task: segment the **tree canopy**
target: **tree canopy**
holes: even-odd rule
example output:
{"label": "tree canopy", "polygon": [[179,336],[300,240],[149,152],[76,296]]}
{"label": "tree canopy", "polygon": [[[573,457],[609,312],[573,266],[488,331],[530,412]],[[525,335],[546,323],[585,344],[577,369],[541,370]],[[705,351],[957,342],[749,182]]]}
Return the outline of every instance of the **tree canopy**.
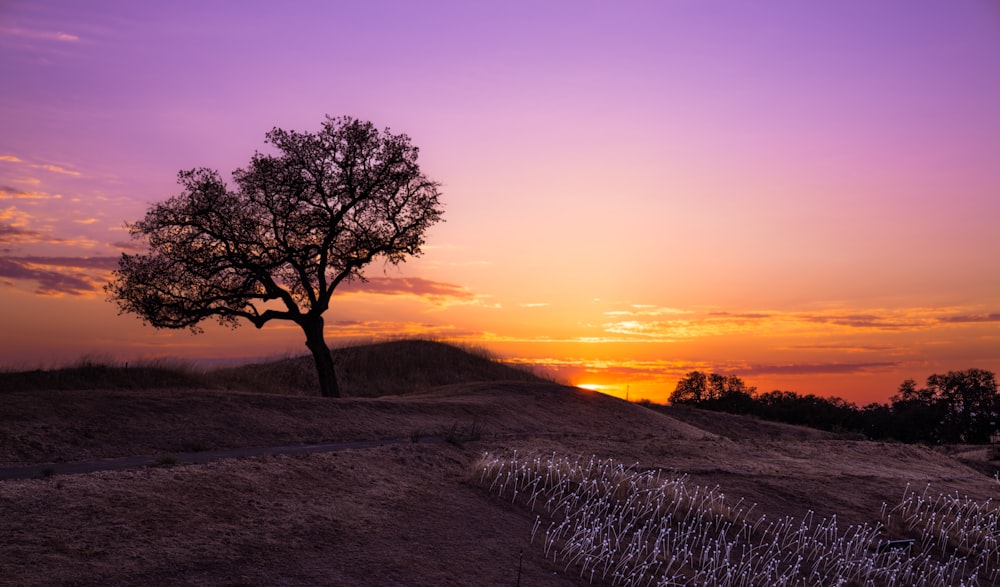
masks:
{"label": "tree canopy", "polygon": [[348,117],[327,118],[317,133],[272,129],[265,138],[277,153],[254,153],[247,167],[232,172],[233,186],[227,185],[216,170],[202,168],[179,172],[180,194],[150,207],[144,219],[127,225],[133,238],[148,243],[148,253],[122,256],[106,291],[123,313],[133,313],[155,328],[189,328],[196,333],[207,318],[235,328],[244,319],[258,328],[272,320],[289,320],[301,326],[316,363],[323,396],[339,396],[332,358],[325,341],[323,315],[336,288],[345,281],[364,278],[361,270],[377,258],[395,265],[421,252],[426,230],[442,218],[439,184],[425,177],[418,164],[418,150],[406,135],[377,130],[373,123]]}
{"label": "tree canopy", "polygon": [[698,371],[692,371],[679,381],[669,399],[671,404],[693,404],[703,407],[712,406],[712,409],[723,409],[727,411],[738,411],[750,401],[756,388],[747,386],[737,375],[723,375],[715,373],[708,374]]}
{"label": "tree canopy", "polygon": [[840,398],[828,398],[777,390],[758,394],[754,387],[747,387],[737,376],[725,376],[692,371],[679,381],[669,400],[671,404],[689,405],[709,410],[748,414],[767,419],[839,432],[853,431],[874,439],[893,439],[905,442],[921,442],[931,444],[954,443],[985,443],[995,441],[1000,425],[1000,393],[994,372],[974,368],[929,375],[926,387],[920,388],[912,378],[902,382],[888,404],[872,403],[861,408]]}

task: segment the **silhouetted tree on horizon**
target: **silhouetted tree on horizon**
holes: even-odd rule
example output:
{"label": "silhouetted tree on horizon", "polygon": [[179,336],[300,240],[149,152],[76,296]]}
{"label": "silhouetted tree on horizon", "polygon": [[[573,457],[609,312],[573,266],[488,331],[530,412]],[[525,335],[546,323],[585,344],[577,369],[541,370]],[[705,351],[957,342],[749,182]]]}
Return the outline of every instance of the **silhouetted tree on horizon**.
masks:
{"label": "silhouetted tree on horizon", "polygon": [[699,371],[692,371],[679,381],[669,399],[670,404],[691,404],[718,411],[728,411],[740,413],[748,409],[756,388],[747,386],[738,376],[713,373],[707,375]]}
{"label": "silhouetted tree on horizon", "polygon": [[693,404],[697,405],[707,398],[707,376],[703,373],[699,371],[692,371],[679,381],[670,396],[668,401],[672,404]]}
{"label": "silhouetted tree on horizon", "polygon": [[852,403],[837,397],[826,397],[779,390],[757,394],[754,387],[748,387],[737,376],[724,376],[693,371],[679,381],[669,400],[671,404],[688,405],[702,409],[752,415],[766,419],[838,432],[850,431],[859,432],[872,439],[892,439],[909,443],[987,443],[1000,425],[1000,395],[994,373],[979,368],[929,375],[926,387],[920,388],[912,378],[902,382],[888,404],[871,403],[861,408]]}
{"label": "silhouetted tree on horizon", "polygon": [[962,442],[983,443],[988,442],[1000,419],[997,392],[997,383],[993,373],[982,369],[969,369],[962,371],[950,371],[944,375],[936,374],[928,378],[927,385],[934,390],[946,406],[946,415],[945,424],[957,431],[957,436]]}
{"label": "silhouetted tree on horizon", "polygon": [[275,128],[265,138],[279,152],[274,155],[255,152],[247,168],[233,171],[234,190],[228,187],[217,171],[203,168],[179,172],[182,193],[150,208],[143,220],[127,225],[133,238],[148,242],[148,254],[122,255],[112,281],[104,289],[123,313],[133,313],[155,328],[187,328],[200,333],[199,324],[208,317],[235,328],[243,318],[259,328],[271,320],[288,320],[301,326],[316,364],[322,396],[335,397],[340,395],[333,360],[325,340],[323,315],[335,290],[342,282],[363,278],[362,269],[378,257],[394,265],[420,253],[426,229],[441,219],[439,184],[425,177],[417,162],[418,150],[406,135],[377,130],[372,123],[347,117],[327,118],[318,133],[303,133]]}

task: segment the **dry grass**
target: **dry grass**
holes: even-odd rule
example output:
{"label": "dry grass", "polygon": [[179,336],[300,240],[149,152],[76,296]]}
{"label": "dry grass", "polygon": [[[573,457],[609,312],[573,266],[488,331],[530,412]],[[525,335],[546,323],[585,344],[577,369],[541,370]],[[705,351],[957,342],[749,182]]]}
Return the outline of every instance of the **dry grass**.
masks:
{"label": "dry grass", "polygon": [[[548,562],[529,538],[534,519],[527,511],[487,494],[469,475],[481,453],[517,450],[526,454],[595,455],[687,477],[694,482],[759,504],[756,510],[771,517],[836,514],[844,525],[878,520],[883,502],[897,503],[908,483],[983,499],[997,492],[996,482],[944,454],[913,446],[812,437],[798,429],[769,428],[763,437],[739,433],[740,418],[729,418],[715,433],[643,407],[598,394],[538,381],[491,381],[430,384],[449,370],[427,355],[399,373],[423,365],[419,391],[400,395],[336,400],[213,389],[111,389],[10,391],[0,394],[0,461],[9,465],[142,454],[159,455],[217,448],[379,438],[402,439],[394,445],[335,453],[223,460],[211,463],[0,482],[0,511],[4,512],[0,540],[0,582],[19,585],[79,584],[424,585],[514,585],[523,549],[522,585],[578,585],[578,574]],[[455,443],[415,444],[410,439],[470,429],[474,423],[479,436]],[[759,423],[743,420],[750,431]]]}
{"label": "dry grass", "polygon": [[[48,370],[0,370],[0,391],[127,389],[136,390],[173,388],[212,389],[306,396],[318,396],[318,381],[311,356],[295,356],[259,363],[205,370],[181,361],[162,360],[146,361],[131,365],[93,357],[84,357],[74,365]],[[452,383],[507,380],[516,381],[552,381],[549,377],[526,368],[505,363],[501,358],[484,349],[458,346],[427,340],[416,339],[385,342],[339,348],[332,350],[342,394],[346,397],[372,397],[403,394]]]}
{"label": "dry grass", "polygon": [[150,362],[133,365],[121,364],[85,358],[73,365],[52,370],[0,371],[0,392],[54,390],[115,389],[145,390],[175,387],[202,388],[213,385],[206,374],[189,365],[177,362]]}
{"label": "dry grass", "polygon": [[[542,381],[546,379],[528,370],[503,363],[501,359],[485,350],[471,347],[464,348],[427,340],[401,340],[340,348],[333,350],[339,384],[344,397],[373,397],[425,390],[441,385],[466,382],[508,380],[525,381]],[[308,356],[299,356],[271,362],[217,370],[211,374],[211,381],[224,388],[294,395],[315,395],[318,385],[313,359]]]}
{"label": "dry grass", "polygon": [[655,408],[674,418],[733,440],[760,440],[765,439],[796,440],[827,440],[841,438],[841,435],[808,427],[764,420],[756,417],[704,410],[685,405],[659,406]]}

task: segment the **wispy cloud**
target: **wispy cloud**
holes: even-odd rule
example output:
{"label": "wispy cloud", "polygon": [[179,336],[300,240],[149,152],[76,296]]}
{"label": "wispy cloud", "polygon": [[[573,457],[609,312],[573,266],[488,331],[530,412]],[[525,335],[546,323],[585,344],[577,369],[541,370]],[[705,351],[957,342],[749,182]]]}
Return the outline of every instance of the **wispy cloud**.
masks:
{"label": "wispy cloud", "polygon": [[687,373],[694,370],[710,370],[711,366],[704,362],[660,360],[606,360],[542,357],[515,357],[504,360],[510,363],[533,367],[538,367],[553,374],[558,378],[573,383],[601,381],[603,382],[614,381],[622,383],[655,382],[663,384],[674,382]]}
{"label": "wispy cloud", "polygon": [[691,310],[668,307],[661,307],[653,305],[639,304],[632,304],[628,309],[618,310],[604,312],[605,315],[610,316],[643,317],[651,317],[669,315],[677,315],[692,314]]}
{"label": "wispy cloud", "polygon": [[939,321],[954,324],[977,323],[981,323],[1000,322],[1000,313],[994,312],[996,313],[976,314],[967,314],[942,317]]}
{"label": "wispy cloud", "polygon": [[753,365],[743,370],[742,374],[749,377],[756,375],[818,375],[853,374],[892,370],[900,366],[900,362],[861,362],[857,363],[823,363],[801,364],[767,364]]}
{"label": "wispy cloud", "polygon": [[9,260],[32,266],[43,266],[53,268],[77,268],[96,269],[110,271],[118,267],[119,258],[114,256],[106,256],[84,257],[22,256],[24,257],[6,257]]}
{"label": "wispy cloud", "polygon": [[425,337],[456,340],[477,338],[481,333],[477,331],[457,327],[452,324],[442,324],[426,322],[404,321],[350,320],[327,321],[326,337],[333,339],[395,338],[414,337]]}
{"label": "wispy cloud", "polygon": [[663,341],[667,341],[717,335],[728,333],[741,327],[738,323],[707,318],[702,320],[694,319],[659,321],[653,321],[631,320],[606,323],[602,325],[603,330],[608,333]]}
{"label": "wispy cloud", "polygon": [[715,311],[713,312],[708,312],[707,316],[714,318],[742,321],[747,321],[764,320],[772,318],[775,314],[772,312],[733,312]]}
{"label": "wispy cloud", "polygon": [[0,222],[7,222],[15,226],[24,226],[31,221],[32,216],[14,206],[9,206],[0,210]]}
{"label": "wispy cloud", "polygon": [[9,186],[0,186],[0,200],[35,200],[60,199],[62,195],[56,194],[49,194],[38,191],[31,191],[23,190]]}
{"label": "wispy cloud", "polygon": [[831,344],[815,343],[813,344],[802,344],[790,345],[776,348],[776,350],[801,350],[827,352],[832,351],[837,351],[851,353],[886,352],[897,352],[901,350],[900,347],[889,345],[838,344]]}
{"label": "wispy cloud", "polygon": [[0,257],[0,276],[9,280],[21,280],[32,281],[37,284],[35,293],[42,296],[83,295],[95,294],[106,280],[106,273],[112,269],[117,261],[116,257]]}
{"label": "wispy cloud", "polygon": [[8,35],[21,38],[36,40],[51,41],[65,43],[74,43],[80,41],[80,37],[76,35],[59,31],[48,31],[27,29],[12,27],[0,27],[0,34]]}
{"label": "wispy cloud", "polygon": [[853,329],[880,330],[904,330],[925,327],[933,323],[935,319],[931,316],[896,311],[879,314],[873,313],[841,313],[819,314],[798,314],[792,315],[796,320],[818,324],[847,327]]}
{"label": "wispy cloud", "polygon": [[18,281],[35,282],[35,294],[46,296],[77,295],[90,295],[96,293],[107,279],[108,274],[117,262],[117,257],[91,256],[15,256],[12,252],[26,246],[37,245],[56,245],[60,247],[91,248],[98,246],[99,242],[86,237],[64,238],[53,236],[48,229],[39,229],[32,226],[35,219],[32,215],[12,206],[0,210],[0,276],[5,286],[15,286]]}
{"label": "wispy cloud", "polygon": [[43,169],[54,173],[73,176],[80,176],[81,173],[61,166],[49,164],[39,164],[35,165],[31,165],[32,168]]}
{"label": "wispy cloud", "polygon": [[671,319],[655,314],[646,315],[629,310],[605,312],[608,317],[627,317],[631,319],[608,322],[600,326],[608,333],[650,340],[665,341],[738,333],[755,333],[769,336],[808,331],[848,335],[855,333],[872,334],[913,331],[940,327],[949,324],[955,325],[1000,322],[1000,312],[970,313],[954,308],[920,308],[876,309],[857,311],[835,310],[804,312],[767,311],[732,312],[722,311],[674,311],[679,317]]}
{"label": "wispy cloud", "polygon": [[13,244],[34,243],[43,241],[47,239],[47,235],[41,232],[21,227],[13,224],[5,223],[0,223],[0,245],[7,244]]}
{"label": "wispy cloud", "polygon": [[99,245],[98,241],[86,237],[66,238],[54,237],[49,232],[28,228],[24,222],[3,222],[4,218],[0,210],[0,245],[13,245],[50,244],[73,247],[93,248]]}
{"label": "wispy cloud", "polygon": [[415,277],[372,277],[363,282],[359,280],[343,283],[337,291],[342,294],[365,294],[388,295],[396,296],[401,295],[413,296],[427,299],[435,303],[444,303],[449,301],[470,302],[474,301],[477,296],[462,286]]}
{"label": "wispy cloud", "polygon": [[39,169],[58,174],[78,177],[82,174],[75,170],[69,168],[63,165],[58,165],[51,163],[30,163],[14,155],[0,155],[0,162],[14,163],[20,165],[33,169]]}
{"label": "wispy cloud", "polygon": [[116,241],[107,244],[110,246],[116,248],[124,252],[131,252],[135,253],[144,252],[147,250],[146,244],[138,241]]}

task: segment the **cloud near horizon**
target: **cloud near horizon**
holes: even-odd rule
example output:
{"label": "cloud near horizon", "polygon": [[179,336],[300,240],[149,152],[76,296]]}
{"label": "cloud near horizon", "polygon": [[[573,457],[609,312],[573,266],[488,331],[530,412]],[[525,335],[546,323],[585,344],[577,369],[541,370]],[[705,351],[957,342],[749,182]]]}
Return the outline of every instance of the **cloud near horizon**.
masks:
{"label": "cloud near horizon", "polygon": [[342,283],[336,293],[345,294],[371,294],[395,296],[404,295],[427,299],[436,304],[444,304],[450,301],[464,303],[470,303],[475,301],[477,296],[463,286],[416,277],[371,277],[364,281],[358,280]]}
{"label": "cloud near horizon", "polygon": [[0,277],[5,278],[5,284],[12,286],[14,280],[34,281],[37,285],[35,292],[39,296],[56,297],[64,295],[83,296],[97,293],[107,280],[107,274],[117,265],[117,257],[0,257]]}
{"label": "cloud near horizon", "polygon": [[620,316],[635,317],[648,316],[679,315],[690,314],[695,313],[691,310],[666,307],[661,307],[645,304],[632,304],[629,309],[609,311],[603,313],[607,316]]}
{"label": "cloud near horizon", "polygon": [[34,228],[29,226],[35,224],[35,216],[15,206],[9,206],[0,210],[0,245],[31,245],[38,244],[88,248],[94,248],[101,243],[91,238],[79,236],[72,238],[55,237],[51,233],[51,227],[45,226]]}
{"label": "cloud near horizon", "polygon": [[835,375],[865,373],[889,370],[902,366],[900,362],[889,361],[887,362],[847,363],[780,364],[764,364],[752,365],[742,371],[746,377],[761,375]]}
{"label": "cloud near horizon", "polygon": [[474,339],[482,333],[476,331],[459,328],[452,324],[438,324],[426,322],[412,322],[369,320],[338,320],[327,322],[326,335],[328,339],[372,339],[422,337],[451,340]]}
{"label": "cloud near horizon", "polygon": [[[72,256],[11,256],[9,248],[6,255],[0,255],[0,277],[6,278],[3,285],[14,286],[13,280],[33,281],[37,283],[36,294],[46,296],[73,295],[86,295],[98,292],[110,276],[110,272],[118,266],[119,256],[76,257]],[[372,277],[363,282],[359,280],[344,283],[337,289],[337,294],[370,294],[394,296],[411,296],[427,300],[434,305],[447,305],[451,303],[470,303],[476,301],[477,296],[462,286],[415,277]],[[0,245],[9,244],[13,245],[45,243],[52,244],[81,244],[91,246],[97,243],[86,239],[71,240],[55,238],[42,231],[34,230],[17,225],[0,223]],[[108,244],[126,251],[145,250],[141,246],[126,242]]]}
{"label": "cloud near horizon", "polygon": [[510,363],[543,368],[563,377],[567,377],[576,382],[597,375],[602,381],[612,379],[621,381],[623,385],[630,381],[654,380],[671,377],[679,377],[691,371],[709,369],[708,364],[703,362],[659,360],[642,361],[636,360],[601,360],[523,357],[504,359]]}
{"label": "cloud near horizon", "polygon": [[682,361],[660,360],[637,361],[631,360],[599,360],[523,357],[506,359],[507,362],[540,368],[573,385],[583,384],[624,389],[628,385],[644,385],[653,384],[661,388],[671,389],[676,382],[691,372],[716,373],[740,377],[748,385],[766,391],[760,388],[759,378],[771,378],[767,386],[775,386],[773,378],[791,377],[803,375],[851,375],[890,371],[902,365],[897,362],[810,363],[765,364],[743,365],[738,363],[722,364],[705,361]]}
{"label": "cloud near horizon", "polygon": [[895,352],[901,350],[901,347],[890,345],[873,345],[851,344],[827,344],[816,343],[812,344],[795,344],[776,348],[779,350],[802,350],[826,352],[829,351],[839,351],[851,353],[880,352]]}
{"label": "cloud near horizon", "polygon": [[974,314],[958,315],[941,318],[940,321],[945,323],[954,324],[981,323],[1000,322],[1000,313],[989,313],[985,314]]}
{"label": "cloud near horizon", "polygon": [[605,316],[628,316],[633,319],[605,323],[600,326],[605,332],[625,336],[634,337],[638,340],[650,340],[662,342],[738,333],[756,333],[764,335],[776,335],[815,330],[818,326],[826,331],[837,330],[846,335],[855,332],[869,334],[931,329],[940,326],[1000,322],[1000,312],[989,312],[978,314],[964,312],[959,308],[922,308],[876,309],[860,311],[837,310],[805,312],[766,311],[744,312],[710,311],[706,312],[674,310],[675,314],[684,314],[683,318],[646,320],[642,316],[659,316],[660,314],[641,314],[628,311],[605,312]]}

